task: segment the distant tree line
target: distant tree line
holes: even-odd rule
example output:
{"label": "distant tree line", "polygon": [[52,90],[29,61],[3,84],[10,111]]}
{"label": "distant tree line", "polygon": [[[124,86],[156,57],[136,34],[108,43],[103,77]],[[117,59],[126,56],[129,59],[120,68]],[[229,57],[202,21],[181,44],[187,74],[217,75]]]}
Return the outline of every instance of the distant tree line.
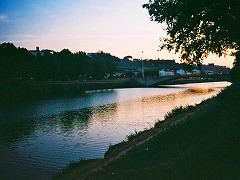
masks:
{"label": "distant tree line", "polygon": [[107,60],[103,58],[97,58],[89,57],[86,53],[81,51],[74,53],[67,49],[63,49],[61,52],[49,53],[44,54],[44,56],[34,56],[25,48],[15,47],[15,45],[11,43],[2,43],[0,46],[0,80],[37,80],[41,81],[52,80],[78,80],[99,79],[103,79],[106,74],[113,75],[117,70],[117,66],[114,61]]}

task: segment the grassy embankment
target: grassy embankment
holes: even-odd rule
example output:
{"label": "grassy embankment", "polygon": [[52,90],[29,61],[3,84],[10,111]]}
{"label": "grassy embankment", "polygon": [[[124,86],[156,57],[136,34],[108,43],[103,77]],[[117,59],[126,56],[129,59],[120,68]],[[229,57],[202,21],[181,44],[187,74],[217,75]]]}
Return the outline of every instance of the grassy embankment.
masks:
{"label": "grassy embankment", "polygon": [[240,178],[240,97],[239,93],[240,87],[240,82],[237,82],[223,91],[216,97],[206,101],[195,107],[192,107],[176,109],[167,115],[166,120],[158,123],[152,129],[136,134],[136,136],[129,136],[128,142],[124,142],[110,148],[106,154],[104,159],[89,160],[74,164],[74,163],[64,170],[57,178],[69,179],[70,177],[74,179],[80,179],[84,178],[91,179],[176,179],[233,179]]}

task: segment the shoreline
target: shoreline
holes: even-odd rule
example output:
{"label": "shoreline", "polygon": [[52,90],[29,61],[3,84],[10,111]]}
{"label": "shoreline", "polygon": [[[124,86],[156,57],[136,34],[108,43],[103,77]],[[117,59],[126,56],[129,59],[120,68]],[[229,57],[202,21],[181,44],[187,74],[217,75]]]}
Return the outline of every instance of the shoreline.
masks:
{"label": "shoreline", "polygon": [[223,177],[229,179],[240,178],[239,163],[240,157],[238,151],[240,147],[240,142],[235,140],[240,138],[239,132],[240,128],[239,116],[240,104],[240,96],[237,94],[240,87],[240,82],[236,82],[222,91],[215,97],[204,101],[196,106],[192,107],[174,109],[167,117],[165,121],[160,121],[151,129],[136,133],[131,135],[127,142],[123,142],[110,147],[103,159],[84,160],[77,163],[72,163],[59,174],[54,177],[56,179],[110,179],[122,178],[129,179],[133,177],[137,178],[150,178],[154,179],[159,178],[165,179],[182,178],[197,178],[201,179]]}
{"label": "shoreline", "polygon": [[129,88],[137,86],[133,84],[132,83],[129,79],[122,79],[120,80],[113,80],[89,81],[86,82],[82,81],[58,81],[30,82],[25,82],[5,83],[1,82],[0,85],[0,102],[6,102],[6,103],[10,101],[20,101],[26,99],[30,99],[46,97],[58,97],[71,95],[78,94],[82,94],[87,91],[94,90],[112,89],[119,88]]}
{"label": "shoreline", "polygon": [[[213,104],[214,97],[204,101],[201,103],[194,106],[180,107],[176,109],[182,108],[181,112],[172,115],[170,111],[164,120],[156,122],[156,124],[152,128],[142,131],[136,132],[127,136],[127,141],[123,140],[123,141],[117,144],[110,146],[105,154],[103,159],[97,159],[81,160],[80,162],[72,163],[54,178],[66,179],[70,178],[77,179],[86,179],[91,178],[91,175],[102,171],[105,167],[124,157],[126,153],[137,147],[142,145],[152,140],[156,136],[166,131],[170,128],[186,121],[190,117],[194,115],[194,114],[198,112],[206,109]],[[184,94],[184,93],[188,93],[193,96],[197,93],[202,93],[202,94],[214,92],[213,88],[206,91],[204,89],[203,92],[196,92],[200,89],[192,89],[188,89],[180,92],[173,96],[180,96]],[[159,96],[154,97],[149,98],[159,98]],[[148,100],[147,98],[142,100]]]}
{"label": "shoreline", "polygon": [[[112,89],[123,88],[159,88],[163,87],[166,88],[166,85],[185,84],[193,83],[197,83],[214,82],[209,80],[208,81],[204,80],[196,80],[172,82],[165,83],[157,86],[153,86],[147,87],[139,84],[132,79],[126,78],[128,79],[107,80],[103,80],[81,81],[60,81],[28,82],[22,82],[8,83],[0,82],[0,102],[16,101],[32,98],[51,97],[51,96],[55,97],[72,95],[77,94],[81,94],[87,91],[96,90]],[[216,82],[222,82],[220,81],[213,81]]]}

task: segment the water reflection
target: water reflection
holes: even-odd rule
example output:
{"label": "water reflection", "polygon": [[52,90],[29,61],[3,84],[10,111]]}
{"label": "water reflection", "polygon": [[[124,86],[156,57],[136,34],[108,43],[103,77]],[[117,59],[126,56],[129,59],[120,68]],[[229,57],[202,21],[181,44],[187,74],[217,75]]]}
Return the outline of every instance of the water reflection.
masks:
{"label": "water reflection", "polygon": [[27,99],[23,101],[11,104],[5,104],[0,106],[0,123],[5,122],[21,120],[25,119],[34,118],[44,117],[55,114],[67,111],[72,111],[90,107],[98,106],[104,104],[113,103],[118,101],[117,91],[111,90],[106,91],[90,91],[80,95],[71,97],[65,97],[57,98],[51,97],[44,99],[37,99],[35,100]]}
{"label": "water reflection", "polygon": [[[12,143],[20,141],[28,136],[34,131],[35,127],[35,123],[32,121],[19,121],[12,123],[8,123],[0,124],[0,142],[8,143]],[[1,148],[1,143],[0,146]]]}
{"label": "water reflection", "polygon": [[[102,158],[110,143],[113,144],[120,142],[131,132],[138,131],[148,128],[154,124],[157,119],[162,119],[166,113],[176,106],[199,103],[204,99],[208,98],[217,93],[218,89],[214,92],[204,94],[179,96],[178,93],[186,88],[168,88],[164,89],[160,88],[146,89],[122,89],[111,91],[89,92],[84,96],[80,96],[76,98],[45,100],[30,103],[27,108],[31,106],[29,114],[35,112],[39,112],[32,119],[20,120],[11,122],[1,121],[0,126],[0,158],[2,163],[0,165],[0,173],[4,179],[15,177],[23,179],[40,177],[44,179],[48,178],[65,167],[72,161],[76,161],[82,158]],[[17,113],[25,113],[26,109],[17,107],[18,110],[25,109]],[[11,113],[11,109],[7,112]]]}

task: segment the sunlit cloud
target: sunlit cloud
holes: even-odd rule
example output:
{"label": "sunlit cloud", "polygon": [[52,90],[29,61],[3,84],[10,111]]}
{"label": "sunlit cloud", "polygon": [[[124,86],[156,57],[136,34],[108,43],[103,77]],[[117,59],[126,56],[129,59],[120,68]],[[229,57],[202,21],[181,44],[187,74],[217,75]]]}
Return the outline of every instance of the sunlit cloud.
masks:
{"label": "sunlit cloud", "polygon": [[8,16],[1,14],[0,15],[0,22],[4,22],[7,21],[8,17]]}

